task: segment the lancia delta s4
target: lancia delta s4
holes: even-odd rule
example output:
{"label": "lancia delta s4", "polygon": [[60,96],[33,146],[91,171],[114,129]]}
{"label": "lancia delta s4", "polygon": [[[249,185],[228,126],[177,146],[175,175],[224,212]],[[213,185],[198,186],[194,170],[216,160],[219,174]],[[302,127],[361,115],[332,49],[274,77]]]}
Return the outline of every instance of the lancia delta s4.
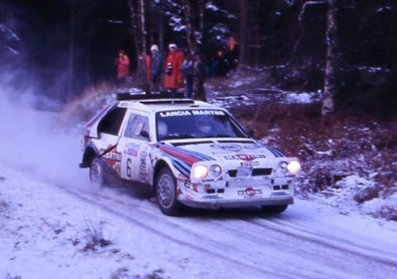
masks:
{"label": "lancia delta s4", "polygon": [[179,98],[161,94],[119,94],[116,100],[101,111],[85,125],[82,141],[83,145],[83,156],[79,167],[88,168],[91,181],[96,184],[105,185],[120,183],[144,190],[156,197],[160,210],[167,215],[178,215],[182,206],[201,208],[225,208],[258,207],[270,213],[282,213],[293,201],[293,183],[301,168],[298,158],[285,156],[280,150],[256,142],[249,134],[226,109],[205,102]]}

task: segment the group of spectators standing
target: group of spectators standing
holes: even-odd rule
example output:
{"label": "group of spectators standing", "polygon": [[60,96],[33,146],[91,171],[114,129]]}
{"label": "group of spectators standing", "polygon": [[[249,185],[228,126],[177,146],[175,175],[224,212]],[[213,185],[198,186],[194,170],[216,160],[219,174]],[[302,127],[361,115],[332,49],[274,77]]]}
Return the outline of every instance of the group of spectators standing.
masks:
{"label": "group of spectators standing", "polygon": [[174,42],[168,45],[168,53],[165,59],[165,61],[157,45],[152,45],[150,49],[150,54],[146,56],[145,62],[146,70],[146,76],[147,80],[150,84],[150,92],[159,91],[162,89],[161,84],[163,84],[163,88],[167,91],[175,93],[181,88],[185,88],[185,97],[192,98],[193,84],[193,62],[192,55],[189,53],[184,54],[177,46]]}
{"label": "group of spectators standing", "polygon": [[[182,52],[175,43],[168,44],[168,52],[165,58],[161,53],[158,45],[153,44],[150,49],[150,53],[145,58],[145,69],[147,82],[150,84],[150,91],[154,92],[164,90],[175,93],[184,88],[185,98],[192,98],[193,86],[193,58],[190,52]],[[211,59],[206,67],[206,72],[209,77],[225,76],[227,72],[236,68],[238,63],[238,44],[232,36],[228,41],[227,50],[218,50],[215,56]],[[124,50],[120,50],[119,55],[115,63],[117,73],[116,77],[119,82],[123,83],[130,73],[129,68],[130,61]]]}

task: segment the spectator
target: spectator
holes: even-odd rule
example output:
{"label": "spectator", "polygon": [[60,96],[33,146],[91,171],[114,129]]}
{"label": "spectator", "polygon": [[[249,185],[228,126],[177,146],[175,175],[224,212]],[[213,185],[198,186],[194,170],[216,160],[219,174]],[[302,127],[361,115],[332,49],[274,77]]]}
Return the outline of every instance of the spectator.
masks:
{"label": "spectator", "polygon": [[184,81],[183,74],[181,70],[182,65],[184,60],[184,56],[182,52],[177,48],[176,44],[172,43],[169,46],[169,52],[166,59],[165,67],[164,88],[168,91],[175,93],[179,89],[184,87]]}
{"label": "spectator", "polygon": [[228,66],[228,70],[232,70],[236,69],[238,65],[240,52],[238,43],[237,43],[236,39],[232,36],[231,36],[228,41],[228,46],[226,54],[226,58]]}
{"label": "spectator", "polygon": [[215,78],[217,75],[218,65],[219,63],[215,56],[213,57],[211,57],[209,63],[208,62],[209,66],[207,68],[207,72],[206,72],[208,77],[211,78]]}
{"label": "spectator", "polygon": [[223,49],[219,49],[216,54],[217,63],[217,67],[216,76],[219,77],[225,77],[229,69],[228,68],[227,58]]}
{"label": "spectator", "polygon": [[130,65],[130,61],[128,56],[125,51],[126,50],[121,49],[118,53],[118,57],[115,59],[116,75],[117,81],[122,84],[123,82],[124,84],[127,78],[130,74],[130,68],[129,70]]}
{"label": "spectator", "polygon": [[152,92],[155,91],[160,91],[161,79],[162,72],[163,68],[163,57],[159,51],[159,47],[155,44],[150,47],[151,55],[148,55],[147,59],[146,60],[146,68],[147,78],[150,83],[150,89]]}
{"label": "spectator", "polygon": [[185,78],[185,97],[188,98],[192,98],[193,90],[193,58],[191,54],[189,53],[187,53],[187,54],[184,61],[182,65],[182,71]]}
{"label": "spectator", "polygon": [[209,78],[222,77],[226,76],[227,72],[227,63],[225,55],[225,52],[223,47],[218,47],[214,52],[212,57],[210,57],[209,65],[207,69],[207,74]]}

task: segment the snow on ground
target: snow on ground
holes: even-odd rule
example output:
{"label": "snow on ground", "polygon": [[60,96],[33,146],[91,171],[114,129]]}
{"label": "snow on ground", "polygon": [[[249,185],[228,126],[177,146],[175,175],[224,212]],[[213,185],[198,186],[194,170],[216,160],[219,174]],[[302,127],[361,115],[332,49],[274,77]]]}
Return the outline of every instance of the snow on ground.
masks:
{"label": "snow on ground", "polygon": [[365,202],[366,203],[358,204],[353,197],[361,190],[373,187],[374,182],[366,179],[357,175],[349,175],[336,183],[336,189],[328,190],[322,192],[324,197],[319,196],[319,202],[329,205],[337,209],[340,213],[348,215],[354,212],[357,214],[376,216],[376,212],[380,212],[381,208],[394,207],[397,203],[397,193],[394,194],[385,198],[381,197],[375,198]]}
{"label": "snow on ground", "polygon": [[[202,254],[188,246],[179,244],[124,218],[75,196],[53,182],[44,182],[41,176],[31,170],[21,170],[5,165],[3,161],[0,165],[0,236],[1,240],[0,261],[0,278],[168,278],[243,278],[233,265],[211,255]],[[299,200],[285,214],[291,221],[287,226],[303,220],[307,226],[316,228],[320,234],[328,235],[330,231],[336,235],[378,248],[387,249],[397,249],[397,227],[395,223],[378,220],[365,216],[360,216],[352,212],[347,216],[338,214],[333,208],[312,200]],[[254,271],[243,270],[248,278],[263,278]],[[159,215],[160,226],[164,217],[155,206],[153,211]],[[206,228],[205,223],[193,220],[195,226]],[[132,204],[136,202],[133,197],[126,197],[126,201]],[[174,232],[165,226],[163,232],[166,235]],[[181,223],[190,223],[189,218],[176,220]],[[381,278],[393,278],[392,274],[384,274]],[[192,241],[191,236],[186,235],[183,240]],[[291,259],[285,258],[286,262],[295,261],[292,254]],[[220,255],[234,251],[219,251]],[[235,243],[237,249],[241,249],[239,243]],[[334,278],[350,278],[338,275]],[[254,247],[243,247],[248,251]],[[116,195],[110,192],[110,197]],[[280,278],[269,276],[268,278]],[[364,278],[360,276],[352,278]]]}
{"label": "snow on ground", "polygon": [[[1,183],[1,227],[0,234],[2,241],[0,267],[0,278],[7,278],[58,278],[111,278],[112,274],[133,272],[138,275],[151,273],[159,268],[155,262],[146,257],[146,251],[150,250],[150,246],[144,244],[144,235],[138,235],[141,241],[137,242],[134,229],[126,221],[118,220],[94,207],[64,193],[52,185],[31,179],[31,175],[12,171],[1,166],[1,171],[3,179]],[[122,252],[120,247],[129,247],[133,248]],[[132,265],[134,270],[129,270]]]}

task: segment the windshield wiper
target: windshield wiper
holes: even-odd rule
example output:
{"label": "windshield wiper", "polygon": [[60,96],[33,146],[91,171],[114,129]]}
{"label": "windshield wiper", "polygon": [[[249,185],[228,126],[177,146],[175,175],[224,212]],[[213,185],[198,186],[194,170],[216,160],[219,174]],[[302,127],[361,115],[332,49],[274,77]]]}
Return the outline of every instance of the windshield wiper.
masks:
{"label": "windshield wiper", "polygon": [[213,134],[215,135],[211,135],[207,137],[216,138],[222,138],[220,137],[225,138],[231,138],[236,137],[228,134]]}
{"label": "windshield wiper", "polygon": [[187,139],[194,138],[190,135],[186,134],[170,134],[165,137],[163,137],[163,140],[178,139]]}

